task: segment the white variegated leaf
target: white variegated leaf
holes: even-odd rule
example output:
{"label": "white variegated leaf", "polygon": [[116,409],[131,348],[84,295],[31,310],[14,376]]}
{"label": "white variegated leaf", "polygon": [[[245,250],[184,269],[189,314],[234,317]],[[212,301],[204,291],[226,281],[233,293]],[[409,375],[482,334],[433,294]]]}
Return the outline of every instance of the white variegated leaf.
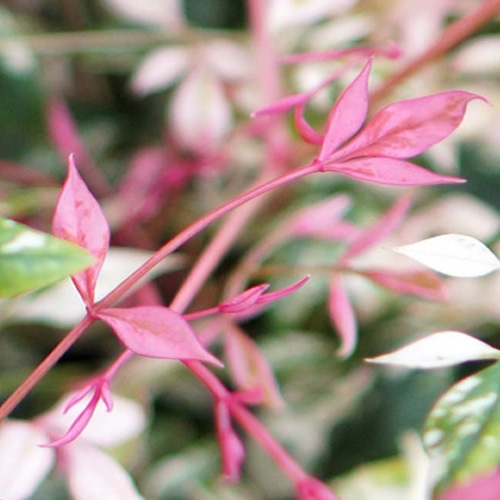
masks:
{"label": "white variegated leaf", "polygon": [[366,359],[369,363],[385,364],[405,367],[409,368],[430,369],[450,366],[469,361],[493,359],[500,359],[500,351],[481,341],[467,334],[456,331],[442,331],[430,335],[409,344],[388,354]]}
{"label": "white variegated leaf", "polygon": [[409,257],[432,269],[447,275],[457,277],[479,277],[490,273],[500,268],[500,260],[482,243],[473,237],[457,234],[447,234],[423,240],[412,244],[397,247],[392,250]]}

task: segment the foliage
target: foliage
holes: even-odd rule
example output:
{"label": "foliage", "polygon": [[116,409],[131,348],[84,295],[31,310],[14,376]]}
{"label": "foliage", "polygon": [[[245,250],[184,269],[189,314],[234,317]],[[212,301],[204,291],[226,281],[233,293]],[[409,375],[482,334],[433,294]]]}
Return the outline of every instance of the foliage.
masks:
{"label": "foliage", "polygon": [[[238,499],[428,499],[496,498],[499,465],[498,309],[496,305],[498,220],[491,191],[499,150],[494,132],[498,119],[497,61],[499,0],[452,2],[391,2],[252,0],[246,2],[158,0],[95,0],[65,4],[8,2],[0,10],[0,109],[5,133],[0,141],[0,294],[3,298],[0,346],[0,494],[1,498]],[[471,374],[467,362],[494,364]],[[483,193],[484,201],[463,193]]]}

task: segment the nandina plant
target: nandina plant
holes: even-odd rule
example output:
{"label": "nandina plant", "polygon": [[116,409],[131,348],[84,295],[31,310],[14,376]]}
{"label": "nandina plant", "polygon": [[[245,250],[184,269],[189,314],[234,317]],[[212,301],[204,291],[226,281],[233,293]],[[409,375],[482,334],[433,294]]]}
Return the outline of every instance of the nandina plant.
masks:
{"label": "nandina plant", "polygon": [[[266,310],[306,293],[315,280],[327,279],[325,310],[339,338],[338,362],[354,353],[358,340],[358,323],[352,295],[345,282],[354,275],[394,293],[439,301],[447,298],[444,286],[433,270],[359,265],[360,257],[392,236],[410,210],[411,198],[407,188],[462,183],[466,180],[421,166],[416,158],[453,133],[462,121],[470,101],[486,99],[470,91],[450,90],[399,100],[374,110],[378,98],[398,83],[398,77],[387,81],[373,98],[368,85],[378,59],[398,56],[400,51],[367,45],[346,50],[306,53],[281,59],[275,54],[266,5],[258,0],[248,0],[248,14],[261,101],[255,103],[251,114],[231,129],[232,119],[229,96],[237,91],[244,72],[233,74],[213,54],[230,54],[232,49],[216,39],[194,55],[195,49],[171,46],[149,56],[132,80],[132,89],[143,94],[181,81],[171,96],[168,141],[175,145],[168,154],[160,147],[139,151],[119,184],[116,198],[105,177],[87,151],[65,103],[56,97],[47,104],[49,132],[59,152],[67,159],[66,177],[55,204],[52,222],[52,235],[71,244],[74,251],[94,258],[70,278],[81,300],[83,316],[0,407],[0,463],[6,473],[0,473],[0,487],[7,498],[28,498],[55,463],[63,473],[73,498],[99,498],[105,491],[117,498],[142,498],[140,491],[116,460],[99,449],[106,446],[106,414],[134,415],[132,425],[116,435],[113,446],[144,431],[145,417],[135,404],[114,394],[113,385],[134,358],[153,358],[182,364],[210,394],[222,475],[227,483],[238,484],[244,472],[249,438],[257,442],[288,479],[289,489],[300,499],[339,499],[336,489],[306,470],[259,418],[258,408],[282,410],[287,404],[268,359],[247,327]],[[148,254],[148,258],[101,297],[96,290],[114,239],[129,242],[139,241],[143,224],[161,214],[163,197],[177,198],[188,192],[190,180],[216,174],[227,183],[233,155],[240,153],[237,140],[257,139],[262,142],[258,172],[246,190],[224,198]],[[356,224],[346,217],[354,196],[338,191],[314,203],[282,209],[276,226],[252,240],[215,294],[209,293],[197,304],[195,299],[212,285],[210,278],[267,206],[282,208],[282,193],[318,177],[346,179],[362,183],[396,187],[402,191],[393,204],[370,225]],[[90,378],[79,382],[56,408],[24,421],[7,417],[80,338],[95,324],[105,324],[121,345],[121,352]],[[145,278],[214,225],[218,225],[169,298]],[[281,64],[300,64],[320,59],[335,61],[338,68],[317,85],[304,92],[281,91]],[[436,246],[401,246],[396,251],[412,256],[434,254],[470,276],[479,276],[473,265],[496,269],[498,262],[482,250],[472,251],[471,264],[462,265],[463,255],[450,238]],[[452,46],[448,39],[463,26],[454,44],[465,38],[478,23],[489,20],[496,2],[485,2],[477,11],[452,24],[426,56],[400,70],[409,74]],[[337,250],[326,264],[308,263],[289,268],[267,263],[282,250],[303,240]],[[322,122],[306,118],[318,94],[337,82],[345,82]],[[438,347],[459,342],[480,352],[475,357],[451,356],[456,363],[469,359],[497,359],[497,351],[456,334],[438,336]],[[462,462],[453,463],[449,474],[427,483],[426,490],[444,491],[455,480]],[[433,448],[440,417],[435,411],[430,416],[425,444]],[[112,228],[103,208],[109,199],[120,209]],[[286,282],[278,287],[256,277],[274,273],[285,274]],[[419,358],[419,346],[402,354],[418,360],[404,366],[435,365]],[[398,364],[399,354],[370,360]],[[2,246],[2,259],[17,249],[10,242]],[[428,266],[445,274],[448,268],[442,264]],[[178,39],[191,29],[183,21]],[[13,471],[34,470],[29,479]],[[293,132],[287,129],[288,114],[293,115]],[[6,296],[24,292],[22,286]],[[455,498],[452,488],[445,498]],[[499,465],[492,459],[490,469]]]}

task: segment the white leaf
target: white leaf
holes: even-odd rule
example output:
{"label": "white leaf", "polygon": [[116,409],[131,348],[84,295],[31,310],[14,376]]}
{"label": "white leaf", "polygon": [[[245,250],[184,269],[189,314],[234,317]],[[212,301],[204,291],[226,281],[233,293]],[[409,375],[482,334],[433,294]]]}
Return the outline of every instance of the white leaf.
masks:
{"label": "white leaf", "polygon": [[457,234],[447,234],[423,240],[409,245],[399,246],[392,250],[410,257],[424,265],[441,273],[456,277],[476,277],[485,275],[500,268],[500,260],[482,243],[473,237]]}
{"label": "white leaf", "polygon": [[72,496],[76,500],[142,500],[143,498],[137,491],[130,476],[122,466],[110,456],[88,445],[79,442],[69,445],[65,449],[67,459],[66,468],[66,474]]}
{"label": "white leaf", "polygon": [[1,499],[19,500],[31,497],[39,485],[52,467],[55,460],[55,450],[38,446],[49,440],[48,436],[38,428],[30,423],[12,420],[7,420],[0,425],[0,495]]}
{"label": "white leaf", "polygon": [[220,82],[210,71],[200,68],[192,71],[189,75],[174,91],[169,109],[169,121],[174,135],[181,146],[192,151],[212,151],[218,148],[231,128],[232,120],[231,109]]}
{"label": "white leaf", "polygon": [[175,83],[189,68],[190,61],[188,51],[182,47],[169,47],[156,50],[151,53],[144,59],[135,73],[131,83],[131,87],[134,92],[139,95],[146,95],[166,88]]}
{"label": "white leaf", "polygon": [[182,6],[180,0],[103,0],[107,7],[119,15],[134,22],[148,25],[148,24],[161,27],[166,28],[171,32],[179,29],[183,26],[184,22],[182,11]]}
{"label": "white leaf", "polygon": [[500,359],[500,351],[481,341],[467,334],[456,331],[442,331],[427,336],[390,353],[373,358],[366,359],[369,363],[386,364],[414,368],[427,369],[445,367],[454,365],[469,361],[492,359]]}

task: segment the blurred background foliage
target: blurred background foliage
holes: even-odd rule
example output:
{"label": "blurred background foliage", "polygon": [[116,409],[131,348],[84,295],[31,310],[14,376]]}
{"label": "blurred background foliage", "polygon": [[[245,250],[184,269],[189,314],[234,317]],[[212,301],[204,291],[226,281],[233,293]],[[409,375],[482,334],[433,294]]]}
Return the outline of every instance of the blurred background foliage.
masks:
{"label": "blurred background foliage", "polygon": [[[336,358],[337,342],[325,307],[326,281],[318,279],[305,294],[293,295],[244,326],[266,354],[275,371],[288,407],[281,413],[258,412],[265,423],[307,469],[327,481],[344,474],[339,484],[347,498],[402,498],[408,474],[402,452],[410,432],[418,432],[432,403],[452,382],[477,366],[420,373],[367,366],[362,358],[391,350],[422,334],[442,328],[468,329],[497,346],[500,342],[495,294],[499,291],[497,278],[485,278],[471,290],[453,282],[450,304],[429,304],[415,298],[397,297],[372,286],[356,289],[355,300],[360,322],[359,348],[348,361]],[[172,90],[140,98],[130,91],[130,76],[145,53],[175,39],[175,34],[119,17],[99,0],[5,0],[0,7],[0,213],[48,231],[57,192],[66,170],[47,132],[47,102],[54,95],[65,98],[86,147],[113,189],[125,175],[132,156],[139,148],[162,142],[165,134],[165,104]],[[142,403],[152,418],[143,440],[116,452],[130,468],[138,484],[150,499],[290,499],[290,487],[277,469],[255,444],[248,442],[248,454],[243,483],[229,488],[220,479],[219,458],[213,431],[212,401],[200,384],[176,362],[135,359],[119,373],[113,389]],[[466,217],[478,207],[496,222],[500,180],[498,140],[485,140],[480,129],[455,141],[456,172],[469,180],[465,186],[426,189],[416,195],[415,212],[409,217],[408,242],[415,235],[439,230],[439,222],[452,221],[457,227],[481,225],[483,221]],[[13,413],[16,418],[30,418],[51,407],[61,394],[103,366],[120,352],[120,346],[104,327],[96,324]],[[152,249],[226,196],[225,187],[236,193],[250,174],[241,169],[233,181],[225,169],[220,176],[212,174],[190,179],[181,192],[173,192],[150,221],[143,224],[146,238],[134,240],[134,246]],[[3,323],[0,338],[0,398],[9,394],[67,331],[49,322],[21,321],[3,303]],[[298,206],[321,199],[335,190],[351,192],[355,202],[350,218],[363,223],[379,216],[397,194],[396,190],[376,188],[336,179],[311,180],[278,196],[277,204],[296,200]],[[244,0],[185,0],[181,6],[192,31],[212,32],[238,40],[248,37]],[[261,229],[272,229],[272,208],[250,227],[196,302],[198,306],[211,305],[225,277]],[[291,265],[331,258],[339,249],[301,241],[281,247],[266,263]],[[447,80],[438,74],[431,85],[437,90],[484,83],[485,75],[456,72]],[[362,1],[346,18],[369,14],[382,27],[388,9],[378,2]],[[53,473],[33,498],[67,498],[62,479]],[[166,302],[188,271],[181,269],[155,280]],[[441,219],[434,210],[456,196],[468,196],[458,204],[465,213],[452,212]],[[205,233],[182,249],[189,259],[198,254],[209,239]],[[499,224],[486,231],[486,244],[497,245]],[[371,486],[355,494],[348,473]],[[443,157],[436,154],[421,159],[431,166],[440,165]],[[498,86],[500,72],[487,74],[487,84]],[[497,35],[498,22],[486,27],[483,33]],[[449,61],[440,61],[437,72],[446,74]],[[123,235],[115,235],[114,244],[130,243]],[[407,83],[397,93],[413,92],[413,83]],[[366,467],[374,461],[374,478]],[[389,69],[380,67],[382,77]],[[285,283],[282,277],[271,282]],[[442,232],[455,232],[451,226]]]}

